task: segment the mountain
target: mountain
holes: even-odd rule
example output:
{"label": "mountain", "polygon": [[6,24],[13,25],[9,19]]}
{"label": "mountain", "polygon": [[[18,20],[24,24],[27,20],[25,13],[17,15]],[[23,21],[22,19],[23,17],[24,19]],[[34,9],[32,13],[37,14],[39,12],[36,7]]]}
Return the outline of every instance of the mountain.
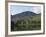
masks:
{"label": "mountain", "polygon": [[26,11],[15,15],[11,15],[11,31],[21,31],[34,30],[40,30],[41,28],[41,13],[37,14],[33,13],[35,12],[28,11]]}
{"label": "mountain", "polygon": [[35,13],[30,11],[26,11],[15,15],[11,15],[11,21],[15,21],[16,22],[18,20],[26,19],[32,16],[38,15]]}
{"label": "mountain", "polygon": [[12,18],[15,17],[27,16],[32,16],[37,15],[33,12],[29,11],[27,11],[20,13],[12,16]]}

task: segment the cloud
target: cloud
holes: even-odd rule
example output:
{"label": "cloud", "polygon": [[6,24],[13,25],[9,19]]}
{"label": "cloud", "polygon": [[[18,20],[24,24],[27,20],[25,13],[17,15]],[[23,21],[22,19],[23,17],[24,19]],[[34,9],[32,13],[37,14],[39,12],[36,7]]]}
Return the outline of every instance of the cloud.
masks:
{"label": "cloud", "polygon": [[34,13],[39,14],[41,11],[41,7],[33,7],[32,10]]}

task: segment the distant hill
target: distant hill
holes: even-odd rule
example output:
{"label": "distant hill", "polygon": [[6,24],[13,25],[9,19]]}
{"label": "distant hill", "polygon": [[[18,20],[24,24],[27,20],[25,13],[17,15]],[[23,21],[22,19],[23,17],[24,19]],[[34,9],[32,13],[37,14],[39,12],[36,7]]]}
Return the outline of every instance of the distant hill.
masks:
{"label": "distant hill", "polygon": [[36,15],[40,15],[41,14],[37,14],[33,12],[29,11],[26,11],[15,15],[11,15],[11,21],[17,22],[15,21],[19,20],[26,19],[28,18]]}
{"label": "distant hill", "polygon": [[40,30],[41,28],[41,14],[39,13],[40,14],[33,13],[35,12],[26,11],[15,15],[11,15],[11,31],[18,31],[31,30]]}
{"label": "distant hill", "polygon": [[15,17],[27,16],[33,16],[37,14],[35,13],[30,11],[27,11],[20,13],[12,16],[12,18]]}

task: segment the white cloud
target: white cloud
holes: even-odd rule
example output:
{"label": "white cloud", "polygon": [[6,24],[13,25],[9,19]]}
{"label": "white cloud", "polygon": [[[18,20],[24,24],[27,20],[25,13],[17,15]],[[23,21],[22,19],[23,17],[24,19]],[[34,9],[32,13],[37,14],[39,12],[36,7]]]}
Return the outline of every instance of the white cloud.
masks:
{"label": "white cloud", "polygon": [[41,7],[33,7],[32,10],[34,13],[39,14],[41,11]]}

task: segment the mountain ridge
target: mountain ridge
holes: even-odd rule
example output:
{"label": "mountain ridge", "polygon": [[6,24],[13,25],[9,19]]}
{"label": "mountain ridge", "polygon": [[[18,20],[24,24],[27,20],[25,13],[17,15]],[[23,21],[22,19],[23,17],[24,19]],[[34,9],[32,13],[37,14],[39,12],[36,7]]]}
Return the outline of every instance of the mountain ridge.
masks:
{"label": "mountain ridge", "polygon": [[12,17],[16,17],[27,16],[33,16],[37,14],[35,13],[30,11],[26,11],[15,15],[12,15]]}
{"label": "mountain ridge", "polygon": [[26,19],[33,16],[41,15],[42,14],[37,14],[33,12],[27,11],[14,15],[11,15],[11,21],[15,21],[24,19],[25,17]]}

